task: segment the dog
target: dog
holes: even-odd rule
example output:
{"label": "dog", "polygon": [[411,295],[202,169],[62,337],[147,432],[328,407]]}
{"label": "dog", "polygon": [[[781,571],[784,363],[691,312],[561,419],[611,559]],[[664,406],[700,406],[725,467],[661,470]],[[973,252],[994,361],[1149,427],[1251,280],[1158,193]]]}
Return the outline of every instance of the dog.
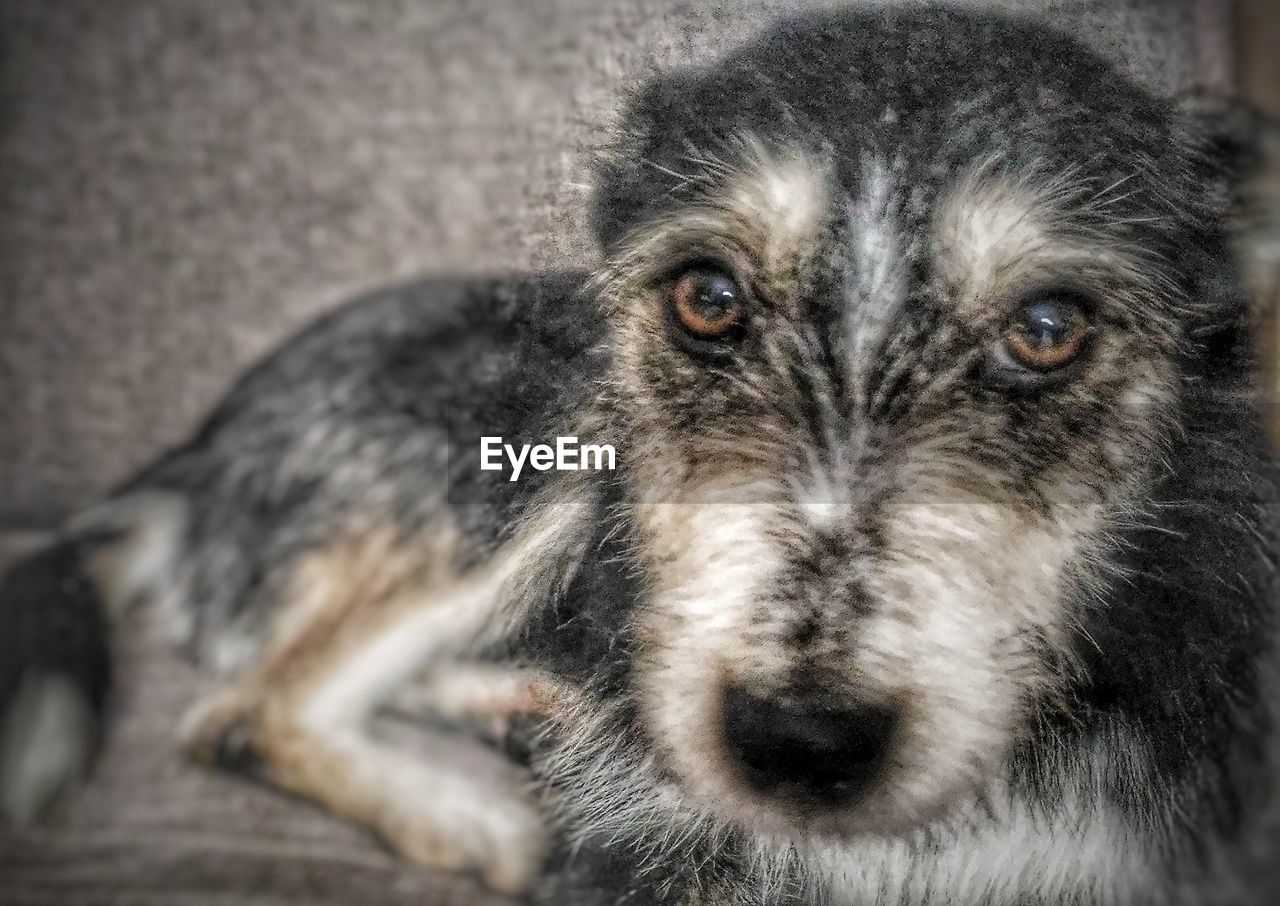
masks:
{"label": "dog", "polygon": [[[323,319],[245,376],[192,438],[69,523],[58,542],[16,567],[3,586],[5,719],[0,799],[11,818],[31,818],[86,765],[110,675],[103,631],[144,601],[220,685],[188,713],[178,737],[194,759],[248,773],[370,828],[403,854],[428,866],[478,872],[491,887],[553,904],[1103,904],[1247,902],[1253,862],[1265,861],[1276,770],[1278,473],[1254,385],[1253,319],[1232,249],[1253,155],[1247,117],[1208,101],[1180,104],[1141,87],[1080,42],[1015,16],[914,5],[792,17],[714,64],[658,76],[629,99],[615,145],[599,166],[593,223],[604,261],[594,272],[424,282],[386,291]],[[413,757],[368,729],[385,707],[489,728],[520,769],[482,779],[463,762]],[[616,468],[507,468],[481,451],[522,448],[563,437],[617,450]]]}

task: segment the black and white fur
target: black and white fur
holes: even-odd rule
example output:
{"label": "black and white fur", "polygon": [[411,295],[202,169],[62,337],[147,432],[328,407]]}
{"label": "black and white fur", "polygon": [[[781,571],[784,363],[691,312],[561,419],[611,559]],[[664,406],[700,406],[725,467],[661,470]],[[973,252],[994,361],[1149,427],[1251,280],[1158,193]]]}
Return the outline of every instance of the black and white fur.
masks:
{"label": "black and white fur", "polygon": [[[195,437],[76,521],[44,566],[90,577],[116,615],[137,598],[166,610],[180,642],[225,680],[226,691],[194,707],[182,736],[193,755],[246,769],[369,826],[424,863],[481,870],[492,885],[552,903],[1111,904],[1265,900],[1248,883],[1261,857],[1275,771],[1277,473],[1252,391],[1248,312],[1230,252],[1233,205],[1247,147],[1214,118],[1151,95],[1072,39],[998,15],[913,7],[793,18],[713,66],[659,77],[630,101],[617,147],[601,166],[594,222],[605,261],[597,272],[490,281],[436,281],[390,291],[324,320],[243,379]],[[455,765],[416,762],[366,734],[368,716],[397,697],[427,711],[514,715],[510,742],[528,763],[537,793],[477,783]],[[1012,381],[995,356],[1011,304],[1063,285],[1091,302],[1094,333],[1087,357],[1054,380]],[[6,764],[29,765],[33,747],[86,736],[39,731],[70,683],[101,689],[93,646],[87,655],[14,656],[4,743]],[[742,342],[708,350],[681,338],[670,317],[670,283],[685,269],[710,263],[735,275],[748,297]],[[478,469],[478,437],[499,434],[513,442],[573,434],[618,448],[617,473],[535,473],[517,484]],[[817,795],[797,781],[814,767],[779,741],[826,733],[815,714],[841,728],[824,752],[852,752],[873,722],[884,748],[848,795]],[[57,584],[17,574],[2,589],[6,619],[38,612]],[[25,817],[58,782],[8,782],[2,797],[8,812]],[[771,745],[767,786],[742,765],[743,744]]]}

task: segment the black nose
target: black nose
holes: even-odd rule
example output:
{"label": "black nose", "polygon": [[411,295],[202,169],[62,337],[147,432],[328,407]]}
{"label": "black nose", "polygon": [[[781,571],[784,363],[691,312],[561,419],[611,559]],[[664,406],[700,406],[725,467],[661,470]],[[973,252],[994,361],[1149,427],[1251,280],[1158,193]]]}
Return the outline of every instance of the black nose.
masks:
{"label": "black nose", "polygon": [[852,799],[865,788],[877,773],[898,723],[898,712],[886,706],[843,701],[837,705],[812,695],[764,698],[731,685],[725,692],[725,728],[727,743],[748,782],[763,794],[795,793],[834,804]]}

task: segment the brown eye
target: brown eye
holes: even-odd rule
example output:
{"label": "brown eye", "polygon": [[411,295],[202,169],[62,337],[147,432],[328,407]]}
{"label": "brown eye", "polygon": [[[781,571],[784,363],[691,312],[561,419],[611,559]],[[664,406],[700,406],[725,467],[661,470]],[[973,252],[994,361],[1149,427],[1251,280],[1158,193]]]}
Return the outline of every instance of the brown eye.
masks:
{"label": "brown eye", "polygon": [[1089,321],[1080,304],[1067,296],[1043,296],[1019,308],[1004,334],[1002,349],[1012,364],[1037,372],[1044,372],[1062,368],[1076,360],[1085,350],[1091,331]]}
{"label": "brown eye", "polygon": [[703,340],[715,340],[725,338],[740,325],[743,315],[742,292],[736,281],[723,271],[714,268],[704,267],[689,270],[681,275],[672,288],[670,298],[673,311],[681,327],[695,338]]}

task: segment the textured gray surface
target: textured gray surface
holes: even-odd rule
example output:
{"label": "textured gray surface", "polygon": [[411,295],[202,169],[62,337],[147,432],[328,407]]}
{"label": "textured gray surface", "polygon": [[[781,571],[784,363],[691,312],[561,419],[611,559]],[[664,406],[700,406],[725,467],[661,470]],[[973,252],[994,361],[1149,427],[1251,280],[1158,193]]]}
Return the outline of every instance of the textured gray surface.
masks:
{"label": "textured gray surface", "polygon": [[[486,271],[589,261],[594,253],[583,231],[587,160],[622,89],[655,68],[701,57],[753,31],[770,10],[820,5],[818,1],[592,0],[0,0],[0,111],[0,524],[41,523],[98,493],[184,433],[239,369],[297,325],[355,291],[426,271]],[[112,741],[95,782],[52,829],[0,843],[0,904],[6,906],[304,904],[480,903],[480,893],[466,882],[427,878],[392,861],[359,832],[264,790],[185,767],[172,750],[172,726],[198,684],[146,626],[129,625],[119,635],[121,678]],[[1111,55],[1166,89],[1188,85],[1194,51],[1184,2],[1021,2],[1099,40]]]}

